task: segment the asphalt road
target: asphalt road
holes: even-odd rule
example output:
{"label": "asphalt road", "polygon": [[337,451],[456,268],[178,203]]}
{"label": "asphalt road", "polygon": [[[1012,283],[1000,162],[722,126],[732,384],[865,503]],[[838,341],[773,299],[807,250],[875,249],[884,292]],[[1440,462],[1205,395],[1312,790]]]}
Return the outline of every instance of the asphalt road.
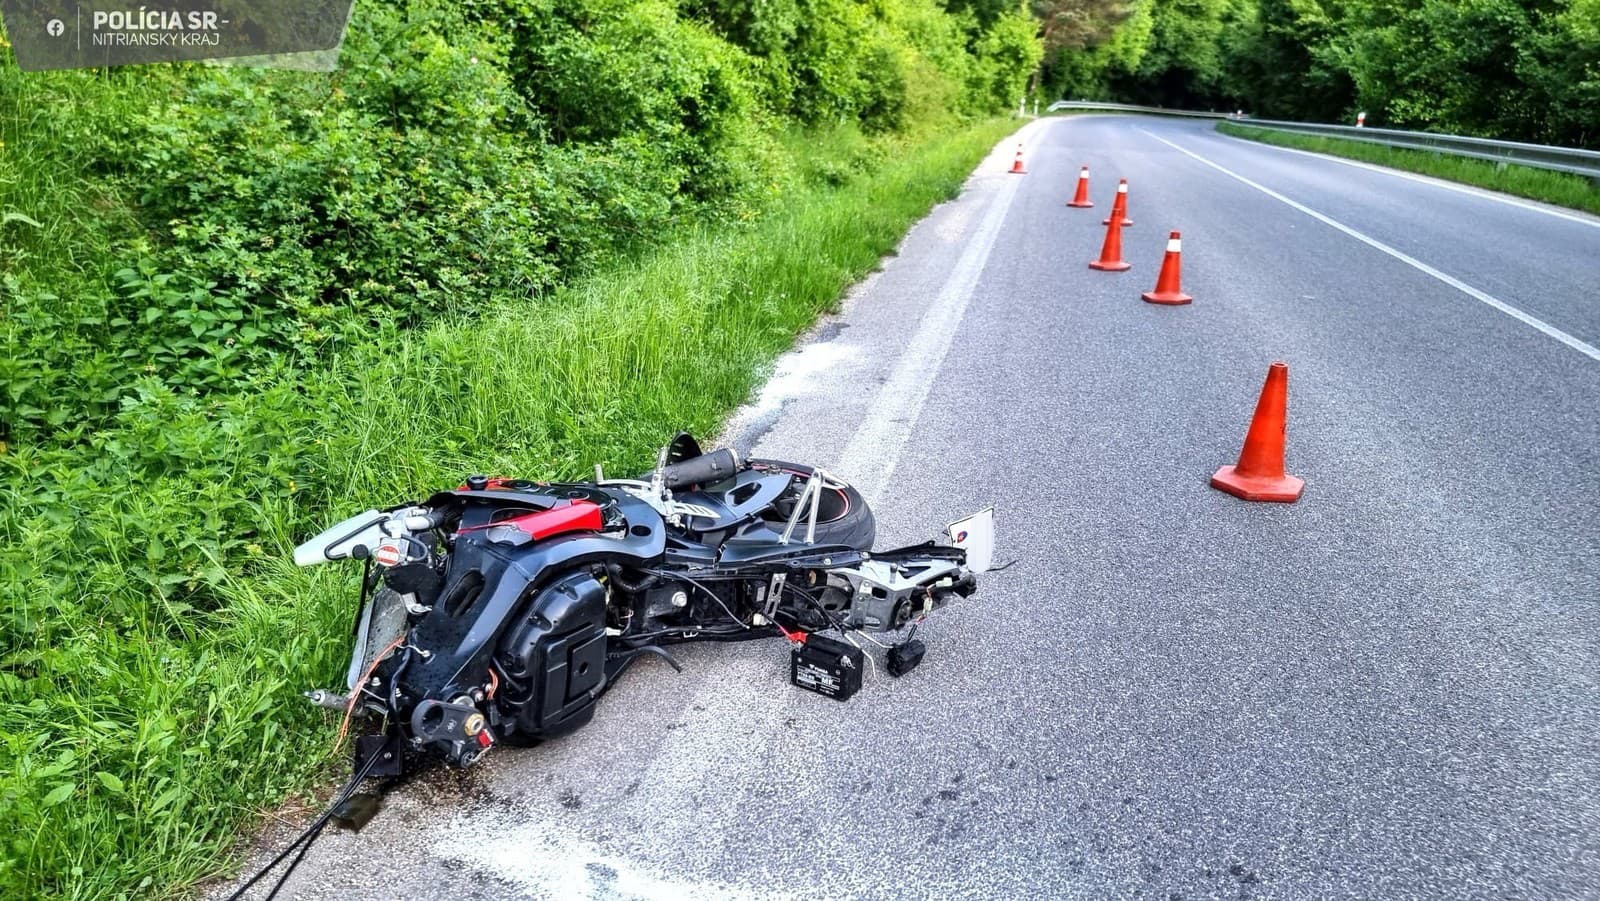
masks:
{"label": "asphalt road", "polygon": [[[1039,121],[1023,129],[1029,175],[1005,175],[1016,140],[1000,145],[957,200],[935,210],[811,343],[784,361],[769,393],[730,425],[731,440],[765,455],[825,464],[873,496],[883,545],[928,538],[950,519],[994,503],[1006,570],[984,578],[980,596],[927,622],[928,661],[903,680],[877,676],[847,705],[789,687],[784,646],[765,643],[685,650],[683,675],[645,663],[605,698],[591,726],[536,750],[499,749],[476,770],[426,779],[395,796],[362,834],[328,834],[309,856],[288,893],[303,898],[581,897],[1600,898],[1600,358],[1600,221],[1221,137],[1200,123],[1101,116]],[[1269,361],[1290,363],[1289,468],[1308,483],[1297,505],[1247,504],[1206,487],[1211,471],[1235,457]],[[1131,181],[1126,274],[1091,272],[1116,177]],[[1188,308],[1146,305],[1169,229],[1182,229]],[[1091,165],[1095,210],[1065,208],[1080,162]]]}

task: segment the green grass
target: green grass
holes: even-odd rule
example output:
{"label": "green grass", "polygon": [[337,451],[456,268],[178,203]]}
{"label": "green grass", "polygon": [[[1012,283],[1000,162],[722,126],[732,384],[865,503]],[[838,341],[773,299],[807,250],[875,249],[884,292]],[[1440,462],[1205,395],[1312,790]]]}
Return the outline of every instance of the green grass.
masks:
{"label": "green grass", "polygon": [[[106,284],[112,271],[122,265],[117,248],[138,240],[140,232],[116,186],[107,180],[82,177],[93,166],[95,151],[118,126],[168,89],[165,72],[140,78],[123,71],[30,73],[25,79],[9,65],[0,50],[0,349],[0,393],[0,412],[0,451],[9,439],[9,412],[28,386],[46,377],[36,359],[21,351],[30,335],[45,335],[80,367],[91,357],[59,323],[106,318]],[[17,297],[28,288],[51,307],[51,317],[37,317]],[[67,405],[52,418],[65,421]]]}
{"label": "green grass", "polygon": [[1218,122],[1217,130],[1228,135],[1274,145],[1328,154],[1463,183],[1573,209],[1600,214],[1600,190],[1589,180],[1580,176],[1514,165],[1502,166],[1492,162],[1422,151],[1392,148],[1376,144],[1244,126],[1230,122]]}
{"label": "green grass", "polygon": [[77,177],[109,128],[135,114],[165,89],[162,76],[129,77],[125,71],[91,72],[82,71],[39,73],[24,79],[8,67],[0,66],[0,122],[8,126],[0,130],[0,216],[10,220],[0,225],[0,274],[32,270],[50,271],[57,279],[58,294],[67,294],[84,282],[98,279],[112,258],[112,236],[131,234],[134,228],[118,198],[106,195],[104,183]]}
{"label": "green grass", "polygon": [[[750,223],[692,230],[641,258],[577,282],[538,304],[506,302],[474,317],[442,320],[420,331],[383,330],[315,371],[280,371],[231,396],[175,392],[153,379],[134,385],[111,421],[86,438],[87,447],[19,446],[0,454],[0,582],[10,595],[0,614],[13,641],[0,662],[0,896],[169,897],[231,866],[238,836],[292,792],[305,791],[340,763],[330,754],[333,718],[298,698],[300,689],[340,683],[356,573],[354,567],[293,568],[286,560],[294,541],[357,509],[411,499],[477,470],[540,477],[582,477],[597,462],[614,471],[644,468],[659,444],[680,427],[708,434],[757,385],[764,367],[877,262],[934,203],[954,196],[973,164],[1016,123],[997,121],[894,141],[815,136],[810,178]],[[80,197],[62,202],[66,237]],[[255,525],[241,532],[222,525],[244,518]]]}

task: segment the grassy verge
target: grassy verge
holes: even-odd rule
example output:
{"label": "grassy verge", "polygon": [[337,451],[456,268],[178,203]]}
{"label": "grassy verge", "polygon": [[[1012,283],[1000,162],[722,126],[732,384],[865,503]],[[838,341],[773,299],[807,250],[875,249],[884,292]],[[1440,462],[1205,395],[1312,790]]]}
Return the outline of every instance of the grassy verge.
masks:
{"label": "grassy verge", "polygon": [[[295,569],[285,562],[294,540],[355,509],[413,498],[475,470],[555,478],[581,476],[597,461],[613,472],[645,467],[657,445],[679,427],[707,433],[756,386],[762,368],[875,263],[932,204],[953,196],[976,160],[1016,124],[999,121],[906,140],[854,165],[826,164],[818,179],[748,225],[694,231],[633,263],[581,280],[540,304],[504,304],[473,317],[442,320],[421,331],[383,331],[316,371],[282,371],[237,395],[209,396],[171,390],[155,379],[136,385],[109,423],[90,437],[91,460],[75,448],[17,447],[0,456],[0,580],[13,598],[0,613],[19,642],[0,666],[0,896],[169,896],[227,865],[235,833],[330,766],[331,720],[296,696],[301,688],[339,683],[348,631],[354,568]],[[254,528],[230,535],[243,504]]]}
{"label": "grassy verge", "polygon": [[1392,148],[1369,143],[1250,127],[1228,122],[1218,122],[1217,130],[1228,135],[1274,145],[1328,154],[1477,186],[1530,199],[1593,213],[1600,214],[1600,191],[1587,179],[1574,175],[1513,165],[1503,167],[1488,161],[1448,156],[1425,151]]}

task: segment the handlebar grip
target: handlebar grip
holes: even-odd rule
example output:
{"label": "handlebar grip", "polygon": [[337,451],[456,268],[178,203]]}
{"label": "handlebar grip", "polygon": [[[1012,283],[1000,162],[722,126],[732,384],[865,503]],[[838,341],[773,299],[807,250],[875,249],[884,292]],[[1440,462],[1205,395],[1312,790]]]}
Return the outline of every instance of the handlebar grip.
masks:
{"label": "handlebar grip", "polygon": [[739,459],[732,449],[722,449],[661,467],[662,484],[670,489],[717,481],[732,476],[739,469]]}
{"label": "handlebar grip", "polygon": [[445,517],[444,510],[431,510],[423,514],[416,514],[405,517],[402,524],[407,531],[414,532],[424,532],[440,527]]}

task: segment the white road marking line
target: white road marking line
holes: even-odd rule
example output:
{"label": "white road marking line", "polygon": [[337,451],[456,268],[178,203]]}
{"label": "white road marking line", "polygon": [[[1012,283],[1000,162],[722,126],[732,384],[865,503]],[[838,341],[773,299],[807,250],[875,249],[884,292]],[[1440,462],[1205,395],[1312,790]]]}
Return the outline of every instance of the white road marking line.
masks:
{"label": "white road marking line", "polygon": [[1510,197],[1470,186],[1337,156],[1270,144],[1224,135],[1232,140],[1245,141],[1252,145],[1278,151],[1302,155],[1350,166],[1497,202],[1563,219],[1596,228],[1600,228],[1600,218],[1589,217]]}
{"label": "white road marking line", "polygon": [[1402,252],[1235,172],[1147,130],[1139,129],[1146,134],[1182,153],[1384,253],[1549,336],[1599,362],[1600,349]]}
{"label": "white road marking line", "polygon": [[[886,383],[867,409],[864,419],[839,458],[838,472],[845,475],[870,504],[876,503],[894,470],[960,324],[1013,199],[1024,179],[1009,177],[1000,184],[984,216],[902,354]],[[990,166],[993,154],[979,166]]]}

